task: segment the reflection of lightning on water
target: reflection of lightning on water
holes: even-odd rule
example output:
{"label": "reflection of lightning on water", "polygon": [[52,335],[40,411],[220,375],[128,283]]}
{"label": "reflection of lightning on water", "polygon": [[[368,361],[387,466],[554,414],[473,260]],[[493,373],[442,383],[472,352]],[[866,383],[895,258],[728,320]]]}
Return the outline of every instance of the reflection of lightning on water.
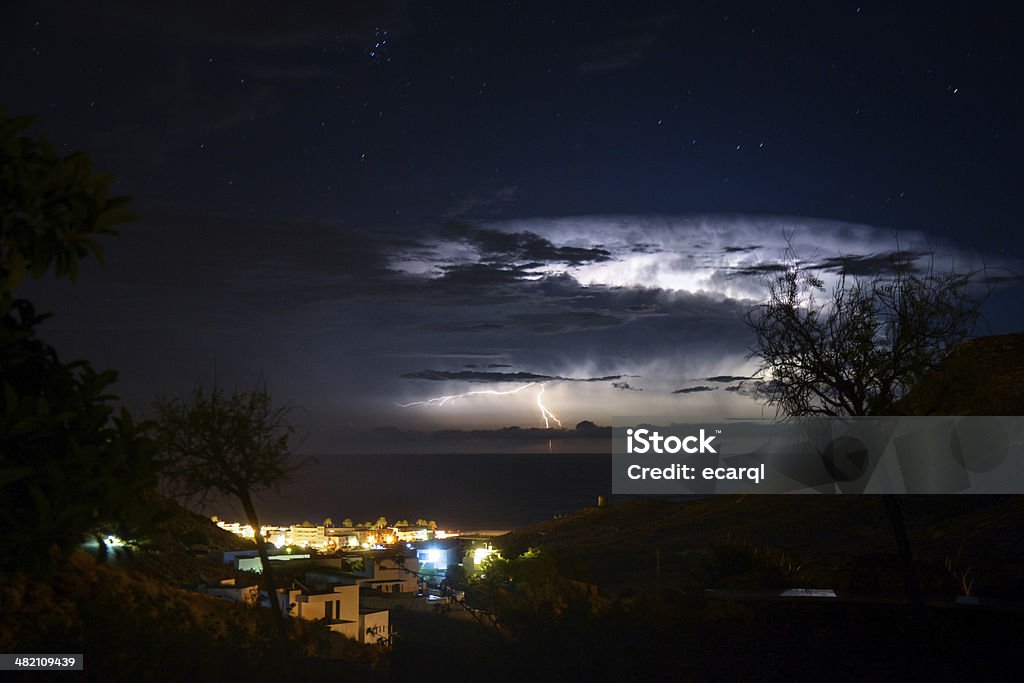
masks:
{"label": "reflection of lightning on water", "polygon": [[549,428],[552,420],[561,428],[562,423],[543,403],[541,398],[545,391],[544,383],[531,382],[515,389],[502,391],[492,389],[471,391],[459,394],[434,397],[424,401],[417,401],[398,405],[402,408],[414,406],[441,406],[459,399],[479,395],[507,395],[516,394],[530,387],[539,386],[540,388],[536,396],[536,403],[545,427]]}

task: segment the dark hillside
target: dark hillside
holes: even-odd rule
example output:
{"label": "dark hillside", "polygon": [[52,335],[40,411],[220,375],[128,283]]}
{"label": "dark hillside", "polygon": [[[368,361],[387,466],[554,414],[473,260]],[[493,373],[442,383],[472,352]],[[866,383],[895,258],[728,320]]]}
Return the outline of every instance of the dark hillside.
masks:
{"label": "dark hillside", "polygon": [[957,348],[943,366],[927,377],[897,405],[899,412],[906,415],[1024,415],[1024,333],[980,337],[969,341]]}
{"label": "dark hillside", "polygon": [[290,664],[274,659],[276,633],[269,611],[187,590],[201,580],[234,578],[244,585],[254,583],[255,577],[214,561],[213,550],[243,548],[251,544],[217,527],[207,518],[187,510],[169,499],[157,498],[153,501],[166,516],[162,524],[145,535],[130,540],[126,549],[113,549],[99,562],[94,551],[78,550],[59,563],[52,575],[0,574],[0,652],[44,652],[85,653],[85,680],[126,680],[141,681],[192,680],[285,679],[290,672],[292,680],[378,680],[387,666],[384,652],[327,632],[323,623],[291,619],[291,639],[298,658]]}

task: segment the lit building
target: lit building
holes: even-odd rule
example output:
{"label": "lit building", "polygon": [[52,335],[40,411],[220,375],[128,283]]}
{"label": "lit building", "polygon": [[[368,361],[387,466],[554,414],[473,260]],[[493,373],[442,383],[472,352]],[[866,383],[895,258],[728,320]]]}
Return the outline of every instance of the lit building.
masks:
{"label": "lit building", "polygon": [[482,563],[489,557],[497,552],[490,543],[474,543],[467,548],[463,564],[470,571],[478,571]]}
{"label": "lit building", "polygon": [[448,567],[459,563],[455,546],[446,546],[434,545],[429,547],[421,548],[416,549],[417,559],[420,565],[424,570],[429,569],[442,573],[447,571]]}
{"label": "lit building", "polygon": [[324,526],[302,525],[290,525],[286,539],[288,545],[296,545],[304,547],[323,548],[327,547],[327,539]]}

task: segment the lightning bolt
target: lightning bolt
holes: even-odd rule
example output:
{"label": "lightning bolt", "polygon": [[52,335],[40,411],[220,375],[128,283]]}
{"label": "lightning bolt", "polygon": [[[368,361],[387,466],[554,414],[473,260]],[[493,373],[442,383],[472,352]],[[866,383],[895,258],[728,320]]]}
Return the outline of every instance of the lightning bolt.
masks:
{"label": "lightning bolt", "polygon": [[540,411],[545,424],[545,428],[549,428],[550,426],[549,418],[555,422],[556,422],[560,428],[562,425],[561,421],[545,407],[541,400],[542,395],[544,394],[545,388],[545,384],[540,384],[540,391],[537,393],[536,400],[537,405]]}
{"label": "lightning bolt", "polygon": [[483,390],[476,390],[457,394],[434,397],[423,401],[416,401],[403,404],[399,403],[398,406],[404,408],[415,406],[443,406],[450,402],[479,395],[496,395],[500,396],[517,394],[522,391],[531,387],[539,386],[536,398],[536,404],[540,412],[545,428],[549,428],[552,420],[561,428],[562,423],[543,403],[541,398],[545,391],[545,383],[531,382],[514,389],[501,391],[491,389]]}

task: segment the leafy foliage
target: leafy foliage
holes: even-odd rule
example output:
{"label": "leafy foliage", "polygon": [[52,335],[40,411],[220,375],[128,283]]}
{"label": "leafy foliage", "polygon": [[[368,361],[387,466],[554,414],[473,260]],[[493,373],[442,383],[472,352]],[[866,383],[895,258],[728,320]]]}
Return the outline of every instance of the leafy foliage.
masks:
{"label": "leafy foliage", "polygon": [[[208,392],[201,387],[196,388],[189,400],[162,399],[157,402],[158,430],[167,467],[163,479],[165,489],[174,496],[202,502],[211,496],[232,496],[240,502],[250,526],[257,531],[255,540],[262,566],[261,583],[268,596],[275,595],[274,573],[264,539],[258,531],[261,527],[253,498],[263,491],[277,490],[282,482],[303,463],[291,463],[291,440],[296,430],[289,422],[289,407],[274,407],[265,386],[261,383],[254,390],[235,392],[230,395],[215,387]],[[278,625],[281,654],[287,658],[289,648],[283,611],[277,599],[270,599],[270,605]]]}
{"label": "leafy foliage", "polygon": [[274,491],[303,463],[291,463],[291,440],[296,430],[288,421],[289,407],[274,407],[265,386],[261,385],[254,390],[235,392],[228,396],[220,387],[209,391],[197,386],[188,400],[162,399],[157,402],[159,434],[169,464],[163,480],[168,491],[179,497],[204,499],[211,495],[226,495],[242,498],[270,490]]}
{"label": "leafy foliage", "polygon": [[157,464],[155,443],[147,436],[148,424],[136,424],[126,409],[116,412],[107,389],[117,376],[114,370],[98,373],[85,361],[61,364],[54,349],[35,337],[34,329],[41,319],[27,302],[17,301],[9,314],[0,319],[0,483],[0,524],[3,550],[0,562],[21,565],[44,559],[53,545],[63,552],[80,543],[86,534],[103,529],[129,537],[125,529],[147,522],[146,506],[139,495],[155,483]]}
{"label": "leafy foliage", "polygon": [[482,568],[482,573],[473,580],[463,579],[468,588],[470,602],[483,605],[496,627],[515,638],[546,631],[554,634],[578,621],[587,621],[603,604],[591,585],[566,578],[560,570],[559,564],[551,553],[532,549],[518,557],[508,560],[496,554],[487,558]]}
{"label": "leafy foliage", "polygon": [[116,234],[114,226],[133,217],[126,211],[127,197],[112,197],[108,189],[113,176],[93,172],[89,156],[75,153],[61,159],[46,140],[21,134],[31,125],[32,117],[7,118],[0,109],[0,254],[0,300],[4,310],[11,305],[13,292],[27,275],[39,280],[51,267],[56,277],[77,278],[80,260],[92,254],[102,262],[104,252],[95,237]]}
{"label": "leafy foliage", "polygon": [[43,566],[82,541],[90,533],[113,531],[128,537],[127,529],[149,520],[140,493],[153,484],[158,467],[155,445],[147,435],[148,424],[136,424],[126,410],[116,413],[109,387],[117,377],[114,371],[96,372],[85,360],[62,364],[54,349],[36,337],[36,329],[44,319],[28,301],[13,298],[13,292],[28,274],[37,279],[52,270],[56,277],[76,278],[79,261],[90,254],[103,258],[94,236],[115,233],[113,225],[130,217],[122,208],[128,199],[109,197],[109,176],[92,172],[89,157],[77,154],[60,159],[46,141],[21,135],[31,122],[30,118],[7,119],[0,110],[0,371],[0,550],[0,565],[19,568]]}

